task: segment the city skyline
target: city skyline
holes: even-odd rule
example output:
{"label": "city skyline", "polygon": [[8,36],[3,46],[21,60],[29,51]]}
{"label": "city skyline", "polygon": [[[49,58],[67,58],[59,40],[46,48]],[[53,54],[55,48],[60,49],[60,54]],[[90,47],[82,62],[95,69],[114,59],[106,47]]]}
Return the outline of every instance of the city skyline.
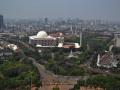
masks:
{"label": "city skyline", "polygon": [[65,0],[49,0],[51,1],[45,0],[10,0],[12,1],[1,0],[0,3],[0,14],[1,14],[6,17],[4,18],[17,19],[36,19],[48,17],[49,18],[72,18],[89,19],[98,19],[105,20],[116,21],[120,21],[120,14],[119,10],[120,6],[120,1],[118,0],[84,0]]}

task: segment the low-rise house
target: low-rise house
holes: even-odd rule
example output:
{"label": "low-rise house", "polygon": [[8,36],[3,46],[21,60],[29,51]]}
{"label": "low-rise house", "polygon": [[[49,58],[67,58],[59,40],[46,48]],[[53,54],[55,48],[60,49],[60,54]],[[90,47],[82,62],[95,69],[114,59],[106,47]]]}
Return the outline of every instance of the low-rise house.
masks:
{"label": "low-rise house", "polygon": [[13,49],[11,50],[16,51],[18,49],[17,45],[13,44],[8,44],[8,48]]}
{"label": "low-rise house", "polygon": [[8,48],[3,48],[5,49],[0,49],[0,61],[4,61],[7,57],[8,58],[13,55],[13,51]]}

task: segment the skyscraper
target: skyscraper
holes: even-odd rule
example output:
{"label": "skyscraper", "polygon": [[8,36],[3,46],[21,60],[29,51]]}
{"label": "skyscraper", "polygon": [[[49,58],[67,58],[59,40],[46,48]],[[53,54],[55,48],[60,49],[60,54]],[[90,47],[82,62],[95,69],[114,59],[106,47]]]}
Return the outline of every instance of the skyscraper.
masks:
{"label": "skyscraper", "polygon": [[46,25],[47,23],[48,25],[48,18],[47,17],[44,19]]}
{"label": "skyscraper", "polygon": [[0,15],[0,30],[3,26],[3,15]]}

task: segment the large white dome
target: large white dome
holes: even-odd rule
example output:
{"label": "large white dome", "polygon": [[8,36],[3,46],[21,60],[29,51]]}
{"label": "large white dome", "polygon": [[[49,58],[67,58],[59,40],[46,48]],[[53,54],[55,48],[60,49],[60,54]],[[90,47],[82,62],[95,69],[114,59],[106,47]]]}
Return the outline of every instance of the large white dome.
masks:
{"label": "large white dome", "polygon": [[46,32],[44,31],[40,31],[37,33],[37,37],[40,38],[46,38],[48,36]]}

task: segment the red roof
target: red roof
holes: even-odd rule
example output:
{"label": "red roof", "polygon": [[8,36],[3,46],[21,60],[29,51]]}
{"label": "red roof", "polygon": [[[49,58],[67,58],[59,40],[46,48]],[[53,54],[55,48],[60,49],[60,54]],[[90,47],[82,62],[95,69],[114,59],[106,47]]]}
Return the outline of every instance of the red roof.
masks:
{"label": "red roof", "polygon": [[75,48],[75,45],[63,45],[64,48]]}
{"label": "red roof", "polygon": [[58,33],[48,34],[51,36],[55,37],[59,37],[61,32],[56,32]]}
{"label": "red roof", "polygon": [[107,53],[100,58],[100,64],[105,65],[106,65],[110,64],[113,59],[112,54],[113,53],[109,52]]}

